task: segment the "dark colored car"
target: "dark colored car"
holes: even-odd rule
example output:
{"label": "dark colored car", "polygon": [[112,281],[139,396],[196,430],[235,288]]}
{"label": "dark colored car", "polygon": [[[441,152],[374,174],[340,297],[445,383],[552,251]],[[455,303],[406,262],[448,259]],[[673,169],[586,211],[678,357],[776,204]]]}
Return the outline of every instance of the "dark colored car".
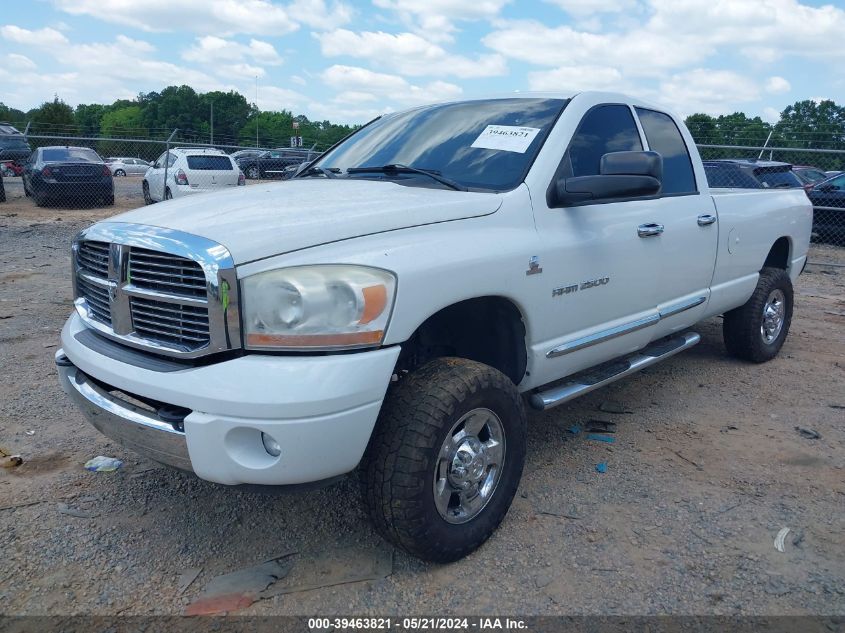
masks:
{"label": "dark colored car", "polygon": [[5,190],[3,181],[3,177],[1,173],[0,175],[0,203],[5,202],[6,200]]}
{"label": "dark colored car", "polygon": [[271,178],[285,178],[286,168],[299,165],[304,162],[312,160],[318,157],[318,153],[306,150],[288,149],[268,150],[256,157],[248,157],[235,160],[248,179]]}
{"label": "dark colored car", "polygon": [[17,161],[22,162],[26,160],[32,151],[25,138],[16,128],[7,123],[0,122],[0,161]]}
{"label": "dark colored car", "polygon": [[803,183],[805,189],[809,189],[816,183],[825,180],[829,177],[824,170],[812,166],[798,165],[793,165],[793,171]]}
{"label": "dark colored car", "polygon": [[24,167],[23,182],[25,195],[33,197],[38,206],[43,206],[51,202],[64,202],[75,200],[86,202],[101,202],[108,206],[114,204],[114,189],[111,169],[95,151],[89,148],[68,146],[38,147],[32,154]]}
{"label": "dark colored car", "polygon": [[753,189],[776,188],[794,188],[803,187],[803,183],[793,171],[791,164],[775,161],[768,161],[749,159],[721,159],[703,161],[706,175],[710,187],[721,188],[749,188]]}
{"label": "dark colored car", "polygon": [[815,184],[807,193],[813,205],[814,211],[813,232],[818,240],[841,245],[845,245],[845,173],[843,173]]}
{"label": "dark colored car", "polygon": [[237,151],[231,154],[231,158],[237,162],[241,160],[257,158],[263,154],[267,150],[255,149],[246,149]]}

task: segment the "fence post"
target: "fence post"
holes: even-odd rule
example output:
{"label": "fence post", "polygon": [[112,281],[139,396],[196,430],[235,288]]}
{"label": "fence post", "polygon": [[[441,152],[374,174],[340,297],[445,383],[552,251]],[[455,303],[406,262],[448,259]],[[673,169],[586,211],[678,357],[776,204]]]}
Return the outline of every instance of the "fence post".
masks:
{"label": "fence post", "polygon": [[178,129],[174,129],[170,136],[168,138],[166,142],[165,168],[164,174],[162,196],[162,200],[166,201],[167,181],[169,161],[169,155],[170,143],[173,138],[178,131]]}

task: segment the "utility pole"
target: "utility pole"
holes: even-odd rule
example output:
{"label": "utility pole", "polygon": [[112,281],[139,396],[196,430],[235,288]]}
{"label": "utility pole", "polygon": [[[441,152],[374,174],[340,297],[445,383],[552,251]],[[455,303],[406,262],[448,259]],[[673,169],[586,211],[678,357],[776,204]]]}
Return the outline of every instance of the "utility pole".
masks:
{"label": "utility pole", "polygon": [[211,101],[210,108],[211,106],[210,121],[210,144],[213,145],[214,143],[214,114],[213,101]]}
{"label": "utility pole", "polygon": [[258,75],[256,75],[255,80],[255,94],[256,116],[256,147],[259,147],[258,132],[258,118],[257,116],[260,111],[258,107]]}

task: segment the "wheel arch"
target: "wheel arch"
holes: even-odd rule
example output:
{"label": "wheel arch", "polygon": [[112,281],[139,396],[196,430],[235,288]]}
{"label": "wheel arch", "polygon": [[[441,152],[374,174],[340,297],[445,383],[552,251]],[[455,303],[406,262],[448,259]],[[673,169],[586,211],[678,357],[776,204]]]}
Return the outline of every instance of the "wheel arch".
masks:
{"label": "wheel arch", "polygon": [[781,236],[774,242],[767,255],[762,267],[780,268],[788,271],[791,264],[792,242],[788,236]]}
{"label": "wheel arch", "polygon": [[425,318],[402,345],[402,351],[397,362],[397,372],[411,371],[436,357],[455,356],[483,363],[496,368],[517,384],[523,379],[527,368],[526,322],[523,312],[512,299],[499,295],[486,295],[461,300],[439,309]]}

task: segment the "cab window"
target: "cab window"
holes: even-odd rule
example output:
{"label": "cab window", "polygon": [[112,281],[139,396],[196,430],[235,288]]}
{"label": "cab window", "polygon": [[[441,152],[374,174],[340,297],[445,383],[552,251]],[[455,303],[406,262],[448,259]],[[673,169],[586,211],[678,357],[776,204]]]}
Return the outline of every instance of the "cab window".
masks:
{"label": "cab window", "polygon": [[602,156],[608,153],[624,151],[642,151],[643,147],[634,119],[628,106],[613,104],[595,106],[585,114],[564,156],[558,176],[571,177],[598,175]]}
{"label": "cab window", "polygon": [[650,149],[661,154],[663,158],[663,168],[662,191],[664,195],[697,193],[695,179],[692,164],[687,147],[677,126],[670,116],[661,112],[640,108],[635,108]]}

